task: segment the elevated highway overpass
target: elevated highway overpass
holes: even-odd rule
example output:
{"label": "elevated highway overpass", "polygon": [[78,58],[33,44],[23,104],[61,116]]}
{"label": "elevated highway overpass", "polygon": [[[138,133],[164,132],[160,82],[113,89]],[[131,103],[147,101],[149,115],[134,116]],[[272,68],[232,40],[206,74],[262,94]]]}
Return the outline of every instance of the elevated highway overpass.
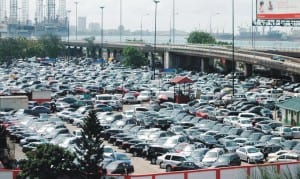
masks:
{"label": "elevated highway overpass", "polygon": [[[212,59],[221,59],[229,63],[228,64],[232,63],[233,55],[231,46],[200,45],[172,45],[156,44],[156,50],[157,54],[161,57],[164,68],[176,68],[181,67],[189,63],[190,66],[195,66],[194,63],[198,64],[199,68],[203,69],[208,68],[207,62]],[[300,76],[300,59],[292,57],[286,56],[282,56],[285,60],[284,62],[273,60],[274,53],[269,53],[250,50],[252,49],[234,48],[234,58],[235,62],[244,63],[246,67],[245,74],[252,70],[252,65],[257,65],[276,70],[283,72],[291,76]],[[112,43],[106,42],[102,44],[98,42],[94,42],[94,46],[100,54],[102,48],[106,49],[110,49],[110,52],[115,52],[120,53],[125,47],[130,46],[136,47],[146,53],[153,51],[153,44],[135,43]],[[88,47],[90,45],[85,41],[70,41],[69,45],[80,49]],[[68,42],[64,42],[66,46]],[[193,59],[192,61],[187,59]]]}

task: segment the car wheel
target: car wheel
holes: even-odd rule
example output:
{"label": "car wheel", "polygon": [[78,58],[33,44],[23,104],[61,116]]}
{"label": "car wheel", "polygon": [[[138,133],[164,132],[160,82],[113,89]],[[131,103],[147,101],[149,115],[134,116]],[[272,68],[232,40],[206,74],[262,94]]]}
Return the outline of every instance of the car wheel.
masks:
{"label": "car wheel", "polygon": [[81,127],[81,126],[78,122],[76,126],[79,128]]}
{"label": "car wheel", "polygon": [[171,172],[172,169],[171,166],[167,166],[166,168],[166,172]]}
{"label": "car wheel", "polygon": [[247,163],[251,164],[250,163],[250,158],[247,158]]}
{"label": "car wheel", "polygon": [[137,152],[135,150],[133,153],[134,158],[135,157],[137,157]]}

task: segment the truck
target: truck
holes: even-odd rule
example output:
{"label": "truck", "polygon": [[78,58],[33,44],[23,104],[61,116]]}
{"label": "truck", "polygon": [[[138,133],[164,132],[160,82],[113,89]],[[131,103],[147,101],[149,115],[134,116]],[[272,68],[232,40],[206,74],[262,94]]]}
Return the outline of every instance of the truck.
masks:
{"label": "truck", "polygon": [[31,99],[29,100],[34,101],[35,101],[39,103],[48,102],[50,102],[52,100],[51,95],[52,92],[49,90],[35,90],[37,91],[32,91]]}
{"label": "truck", "polygon": [[28,97],[26,96],[0,96],[0,110],[11,109],[17,110],[20,109],[28,109]]}

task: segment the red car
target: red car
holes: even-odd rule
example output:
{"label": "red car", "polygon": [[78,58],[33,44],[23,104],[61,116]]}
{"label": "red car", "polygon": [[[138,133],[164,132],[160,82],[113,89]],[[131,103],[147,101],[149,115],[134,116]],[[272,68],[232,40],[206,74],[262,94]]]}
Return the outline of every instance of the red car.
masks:
{"label": "red car", "polygon": [[206,119],[208,119],[208,111],[203,109],[198,109],[200,110],[197,110],[195,114],[197,116],[195,117],[200,117]]}

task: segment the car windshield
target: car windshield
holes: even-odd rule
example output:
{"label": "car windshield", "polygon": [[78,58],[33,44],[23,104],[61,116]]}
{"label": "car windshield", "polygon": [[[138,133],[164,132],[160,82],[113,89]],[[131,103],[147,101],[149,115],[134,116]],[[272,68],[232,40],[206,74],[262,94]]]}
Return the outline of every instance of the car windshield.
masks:
{"label": "car windshield", "polygon": [[261,126],[263,130],[270,130],[272,128],[268,125],[263,125]]}
{"label": "car windshield", "polygon": [[209,135],[207,135],[203,137],[205,140],[209,141],[213,141],[214,139],[214,137]]}
{"label": "car windshield", "polygon": [[118,154],[116,157],[117,160],[130,160],[128,156],[124,154]]}
{"label": "car windshield", "polygon": [[218,153],[216,152],[208,152],[206,155],[206,157],[213,158],[218,156]]}
{"label": "car windshield", "polygon": [[242,119],[241,124],[249,124],[251,122],[248,120],[243,120]]}
{"label": "car windshield", "polygon": [[106,153],[113,153],[114,152],[112,148],[107,147],[102,150]]}
{"label": "car windshield", "polygon": [[284,127],[283,132],[292,132],[290,128],[285,128]]}
{"label": "car windshield", "polygon": [[248,150],[248,153],[257,153],[258,151],[258,149],[254,148],[248,148],[247,152]]}
{"label": "car windshield", "polygon": [[232,147],[237,146],[237,143],[233,141],[230,141],[226,142],[226,144],[227,147]]}
{"label": "car windshield", "polygon": [[191,155],[193,157],[203,156],[207,151],[208,150],[195,150],[197,151],[193,151]]}

